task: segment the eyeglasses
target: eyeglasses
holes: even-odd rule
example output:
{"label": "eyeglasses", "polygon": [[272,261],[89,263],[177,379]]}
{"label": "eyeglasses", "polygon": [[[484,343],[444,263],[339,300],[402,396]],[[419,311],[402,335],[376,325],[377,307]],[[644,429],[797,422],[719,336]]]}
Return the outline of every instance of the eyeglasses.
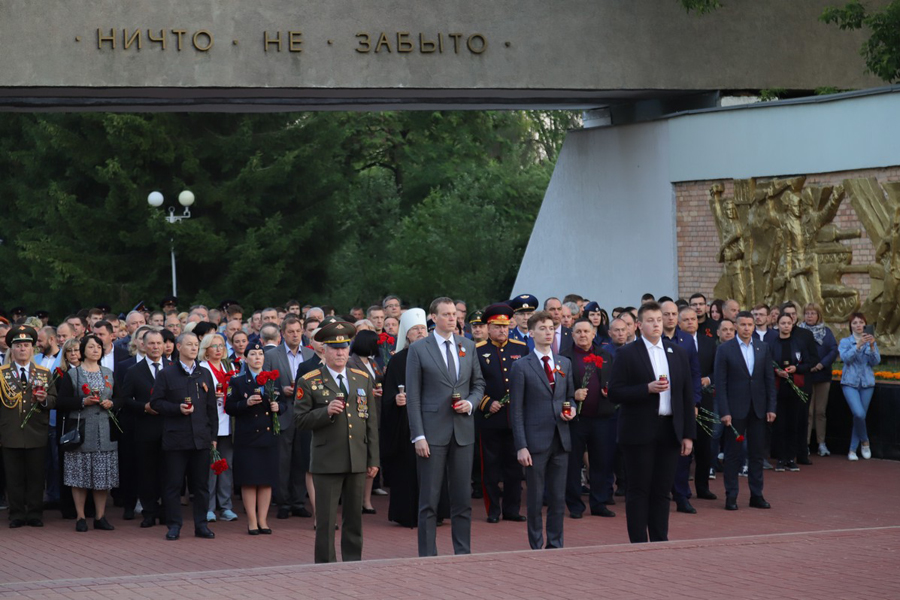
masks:
{"label": "eyeglasses", "polygon": [[224,349],[225,347],[225,345],[221,344],[212,344],[207,348],[218,349]]}

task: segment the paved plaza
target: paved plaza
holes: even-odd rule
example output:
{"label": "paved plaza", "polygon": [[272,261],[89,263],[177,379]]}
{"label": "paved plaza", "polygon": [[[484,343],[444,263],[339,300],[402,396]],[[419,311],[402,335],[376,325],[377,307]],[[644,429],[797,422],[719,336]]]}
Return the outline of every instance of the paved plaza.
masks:
{"label": "paved plaza", "polygon": [[[165,528],[139,529],[138,521],[122,522],[119,508],[109,511],[117,531],[76,534],[73,523],[48,512],[44,529],[0,530],[0,598],[86,599],[299,598],[581,598],[590,596],[624,598],[685,597],[704,598],[900,598],[900,509],[900,462],[872,460],[849,463],[844,456],[830,456],[797,473],[766,473],[766,497],[774,507],[767,511],[748,508],[745,479],[737,513],[724,511],[722,475],[710,485],[720,501],[694,500],[698,515],[671,514],[670,543],[633,546],[627,543],[623,504],[619,498],[616,518],[565,519],[565,550],[527,551],[525,523],[486,524],[482,504],[473,500],[473,556],[416,559],[416,532],[386,522],[387,499],[374,501],[379,514],[364,518],[364,562],[332,565],[311,565],[314,533],[311,519],[271,520],[272,537],[248,537],[245,520],[211,525],[218,537],[210,542],[186,535],[176,543],[163,540]],[[450,554],[449,525],[437,529],[439,552]]]}

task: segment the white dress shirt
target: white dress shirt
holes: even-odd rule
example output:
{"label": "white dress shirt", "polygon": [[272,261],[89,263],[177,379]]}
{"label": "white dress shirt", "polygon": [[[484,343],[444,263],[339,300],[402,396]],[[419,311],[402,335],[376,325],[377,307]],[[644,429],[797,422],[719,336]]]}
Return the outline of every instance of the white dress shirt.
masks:
{"label": "white dress shirt", "polygon": [[549,357],[549,364],[551,371],[555,371],[555,362],[553,358],[552,350],[546,355],[542,354],[536,347],[533,351],[536,356],[537,356],[542,368],[543,368],[544,363],[543,359],[545,356]]}
{"label": "white dress shirt", "polygon": [[[666,350],[660,337],[656,344],[651,344],[645,337],[641,338],[647,349],[657,380],[664,374],[668,380],[671,387],[671,381],[668,362],[666,355]],[[671,396],[671,390],[660,392],[659,411],[658,415],[665,416],[672,415]]]}
{"label": "white dress shirt", "polygon": [[438,344],[438,348],[446,366],[450,367],[447,365],[446,350],[446,343],[449,341],[451,345],[451,349],[450,354],[454,361],[454,366],[458,380],[459,374],[459,358],[452,332],[449,339],[444,338],[438,334],[436,329],[432,332]]}
{"label": "white dress shirt", "polygon": [[749,373],[752,375],[755,363],[755,360],[752,336],[749,343],[745,343],[738,337],[736,337]]}

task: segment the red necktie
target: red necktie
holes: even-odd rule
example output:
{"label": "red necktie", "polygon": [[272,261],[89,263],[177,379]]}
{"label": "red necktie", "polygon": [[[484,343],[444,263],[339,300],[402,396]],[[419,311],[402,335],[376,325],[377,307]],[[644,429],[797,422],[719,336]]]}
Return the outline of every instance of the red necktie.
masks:
{"label": "red necktie", "polygon": [[543,356],[542,359],[546,376],[551,387],[555,385],[555,380],[553,372],[550,367],[550,360],[549,356]]}

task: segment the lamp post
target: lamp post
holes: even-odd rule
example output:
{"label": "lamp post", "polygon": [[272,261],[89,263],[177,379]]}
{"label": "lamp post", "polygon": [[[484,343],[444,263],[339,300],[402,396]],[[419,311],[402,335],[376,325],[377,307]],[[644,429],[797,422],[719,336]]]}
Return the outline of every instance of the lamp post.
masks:
{"label": "lamp post", "polygon": [[[178,202],[184,207],[184,211],[182,215],[176,215],[174,207],[168,207],[168,215],[164,215],[165,220],[171,224],[177,223],[184,219],[191,218],[190,208],[196,199],[194,195],[191,191],[185,190],[178,195]],[[170,238],[171,261],[172,275],[172,295],[177,298],[176,262],[174,248],[174,239]],[[151,207],[157,208],[161,207],[164,201],[163,194],[157,191],[154,191],[149,194],[147,199],[148,203]]]}

